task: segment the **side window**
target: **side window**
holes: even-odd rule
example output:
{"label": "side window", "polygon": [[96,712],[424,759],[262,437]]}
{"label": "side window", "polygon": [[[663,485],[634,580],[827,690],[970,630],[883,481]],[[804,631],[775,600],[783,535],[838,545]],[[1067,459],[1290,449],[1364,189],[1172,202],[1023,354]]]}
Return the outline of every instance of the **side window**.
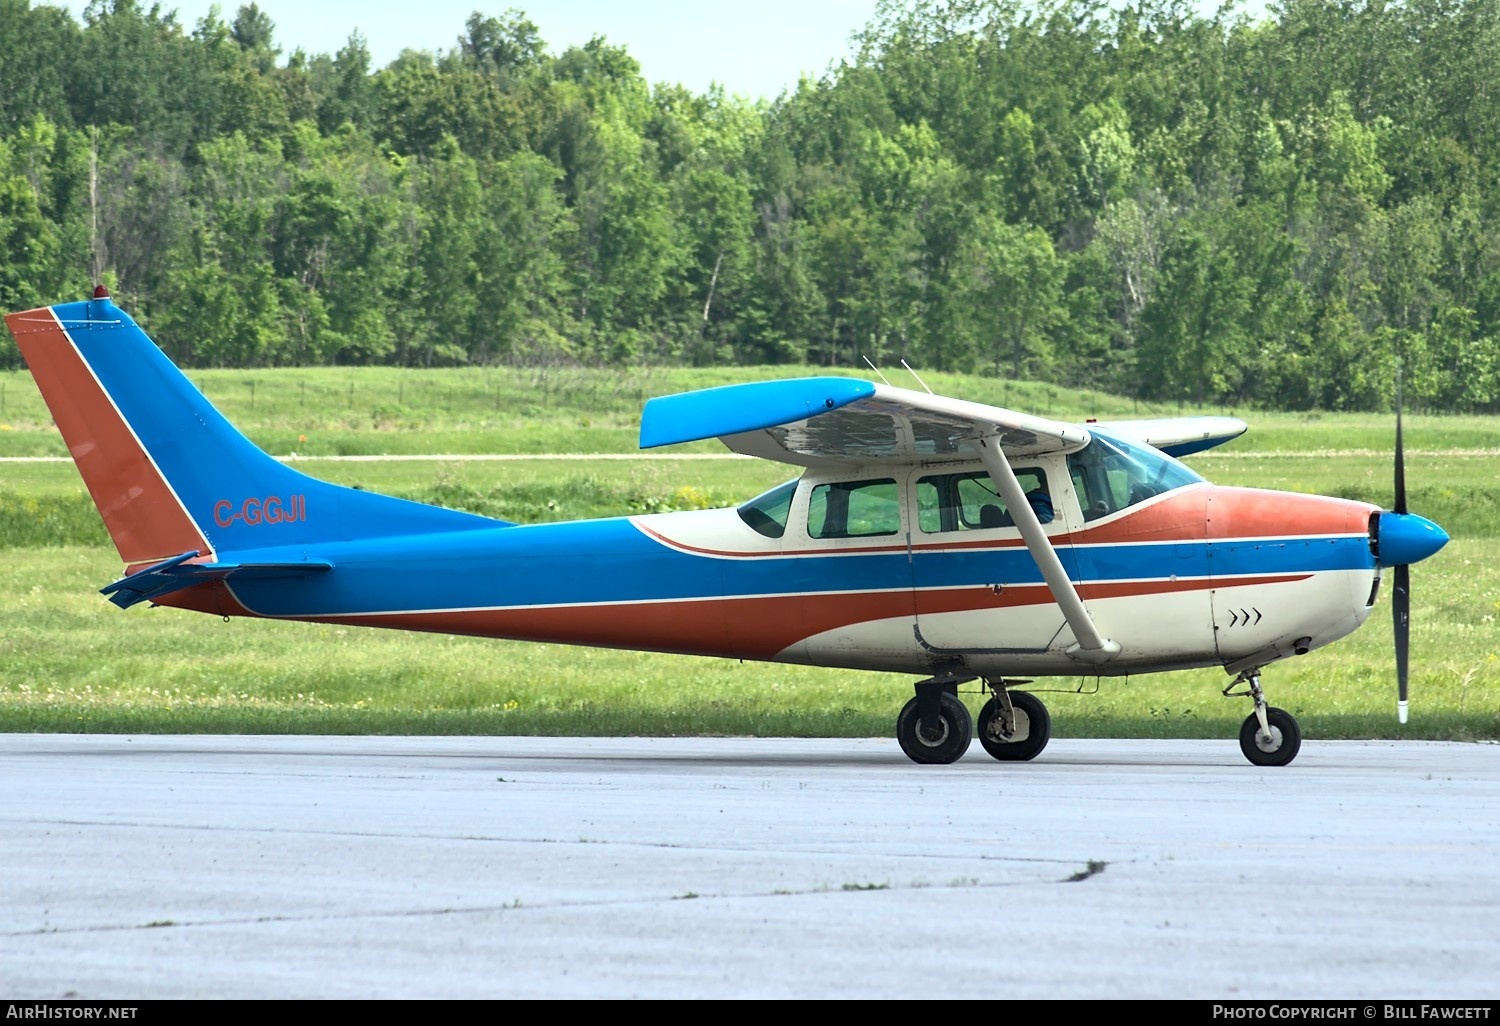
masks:
{"label": "side window", "polygon": [[[918,483],[918,525],[924,533],[935,533],[1013,527],[1014,519],[986,471],[936,476],[923,477]],[[1016,468],[1017,478],[1040,522],[1049,523],[1054,517],[1045,471],[1040,468]]]}
{"label": "side window", "polygon": [[1122,505],[1114,487],[1110,475],[1101,464],[1094,461],[1075,460],[1070,456],[1070,471],[1075,491],[1079,498],[1085,521],[1092,521],[1117,511]]}
{"label": "side window", "polygon": [[924,533],[936,533],[948,529],[943,527],[943,516],[952,512],[944,507],[943,492],[939,485],[945,478],[924,477],[917,482],[918,520],[919,530]]}
{"label": "side window", "polygon": [[1002,501],[997,494],[992,480],[986,472],[981,474],[956,475],[953,480],[956,503],[956,523],[959,530],[979,529],[1013,525]]}
{"label": "side window", "polygon": [[1045,472],[1038,468],[1017,469],[1016,474],[1028,503],[1036,514],[1039,522],[1045,524],[1051,522],[1055,516],[1053,501]]}
{"label": "side window", "polygon": [[809,500],[808,531],[810,537],[819,539],[881,536],[898,534],[901,526],[899,492],[895,480],[884,479],[819,485],[814,488]]}
{"label": "side window", "polygon": [[738,514],[745,523],[759,533],[770,538],[782,538],[789,516],[791,503],[798,481],[794,479],[784,483],[769,491],[746,502],[738,507]]}

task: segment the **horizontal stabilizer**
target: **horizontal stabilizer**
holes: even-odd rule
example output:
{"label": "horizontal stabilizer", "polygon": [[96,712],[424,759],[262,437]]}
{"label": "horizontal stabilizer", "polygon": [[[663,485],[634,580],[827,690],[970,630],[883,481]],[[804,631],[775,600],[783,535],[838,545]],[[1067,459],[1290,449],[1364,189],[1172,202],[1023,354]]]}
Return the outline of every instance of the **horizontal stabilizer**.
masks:
{"label": "horizontal stabilizer", "polygon": [[259,580],[300,577],[329,571],[334,567],[327,561],[307,561],[291,563],[190,563],[186,561],[198,556],[199,552],[191,551],[137,571],[101,589],[111,602],[122,608],[128,608],[140,602],[155,599],[209,581],[237,578]]}

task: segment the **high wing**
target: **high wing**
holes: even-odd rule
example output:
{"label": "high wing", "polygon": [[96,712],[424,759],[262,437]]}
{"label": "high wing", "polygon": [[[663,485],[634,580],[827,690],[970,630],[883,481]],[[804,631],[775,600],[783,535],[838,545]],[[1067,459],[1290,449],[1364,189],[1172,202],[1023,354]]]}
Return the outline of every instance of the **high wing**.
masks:
{"label": "high wing", "polygon": [[717,437],[736,452],[805,467],[973,460],[981,457],[980,437],[990,439],[1008,458],[1076,450],[1089,442],[1089,432],[1082,426],[1040,418],[996,407],[851,378],[815,377],[733,385],[649,399],[642,415],[640,445],[645,448]]}
{"label": "high wing", "polygon": [[[996,407],[845,377],[812,377],[731,385],[654,398],[647,402],[642,416],[640,446],[646,448],[718,437],[735,452],[799,466],[862,465],[973,459],[980,455],[975,438],[991,435],[1008,458],[1079,449],[1090,440],[1089,427],[1037,417]],[[1248,427],[1240,418],[1196,416],[1089,423],[1103,430],[1151,445],[1176,458],[1200,452],[1242,435]]]}
{"label": "high wing", "polygon": [[1119,435],[1146,443],[1174,457],[1180,457],[1200,452],[1236,438],[1245,433],[1249,425],[1237,418],[1221,417],[1186,417],[1106,422],[1098,423],[1098,427]]}

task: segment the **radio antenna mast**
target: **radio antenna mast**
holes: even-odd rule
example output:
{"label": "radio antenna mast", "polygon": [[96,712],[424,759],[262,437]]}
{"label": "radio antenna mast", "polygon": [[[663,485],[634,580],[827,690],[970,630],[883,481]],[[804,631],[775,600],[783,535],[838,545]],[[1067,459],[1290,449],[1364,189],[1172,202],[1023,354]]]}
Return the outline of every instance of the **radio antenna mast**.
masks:
{"label": "radio antenna mast", "polygon": [[935,394],[932,390],[909,365],[904,358],[900,361],[903,366],[929,394]]}

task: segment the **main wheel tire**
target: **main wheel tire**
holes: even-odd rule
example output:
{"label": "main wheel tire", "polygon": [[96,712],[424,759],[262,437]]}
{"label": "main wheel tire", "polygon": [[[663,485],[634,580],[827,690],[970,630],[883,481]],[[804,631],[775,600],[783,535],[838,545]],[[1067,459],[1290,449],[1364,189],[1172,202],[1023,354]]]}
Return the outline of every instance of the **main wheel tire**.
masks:
{"label": "main wheel tire", "polygon": [[1041,700],[1028,692],[1014,691],[1009,694],[1015,717],[1014,731],[1008,740],[1000,734],[1000,704],[995,697],[990,698],[982,708],[977,723],[977,732],[981,745],[990,756],[1001,761],[1028,761],[1037,756],[1046,746],[1050,738],[1050,714]]}
{"label": "main wheel tire", "polygon": [[949,764],[955,762],[967,751],[973,737],[973,721],[968,709],[954,694],[942,693],[939,700],[939,725],[934,737],[923,736],[916,697],[907,702],[898,717],[896,734],[898,741],[904,753],[913,761],[920,764]]}
{"label": "main wheel tire", "polygon": [[1258,766],[1284,766],[1291,762],[1300,750],[1301,736],[1299,724],[1293,716],[1280,708],[1271,707],[1266,710],[1271,739],[1268,743],[1261,737],[1259,720],[1253,713],[1243,722],[1240,733],[1240,745],[1243,753],[1250,762]]}

